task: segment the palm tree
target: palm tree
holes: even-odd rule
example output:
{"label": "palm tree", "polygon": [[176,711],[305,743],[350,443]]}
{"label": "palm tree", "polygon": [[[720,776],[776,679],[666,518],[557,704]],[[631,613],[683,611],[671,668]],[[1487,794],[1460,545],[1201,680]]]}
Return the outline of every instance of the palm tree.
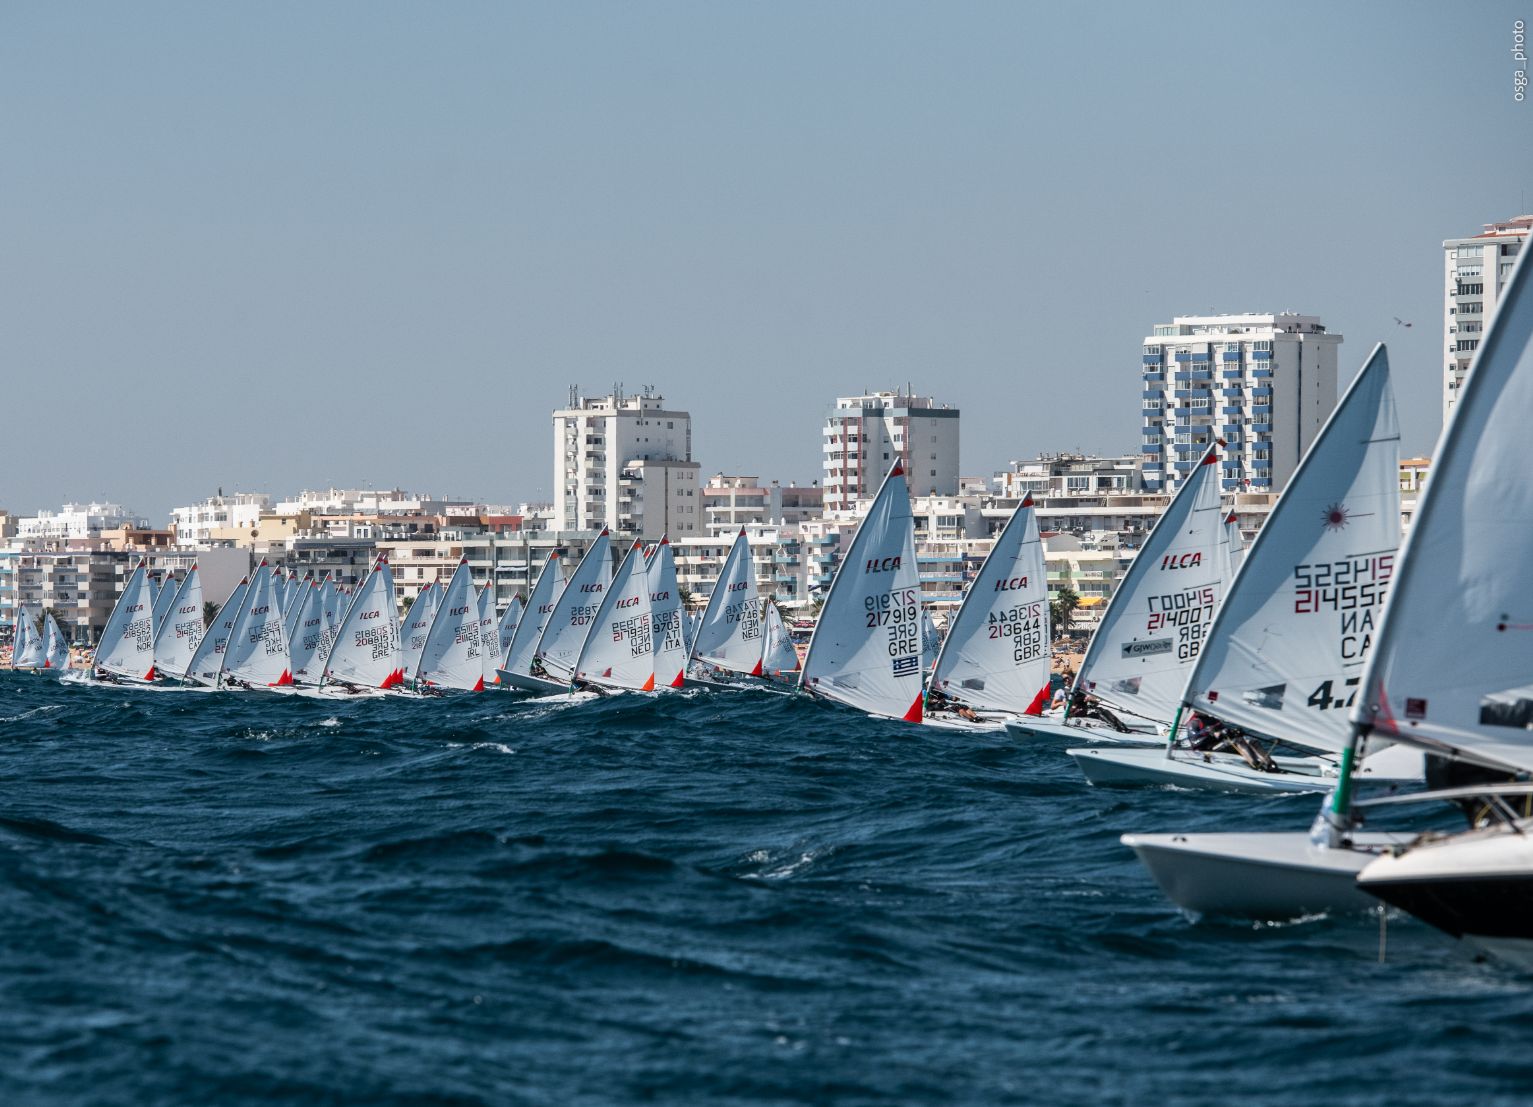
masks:
{"label": "palm tree", "polygon": [[1080,598],[1074,590],[1063,586],[1050,600],[1050,614],[1053,637],[1056,641],[1063,637],[1069,632],[1073,619],[1074,612],[1079,605]]}
{"label": "palm tree", "polygon": [[202,617],[205,627],[210,627],[217,615],[220,607],[212,600],[208,600],[203,602],[202,611]]}

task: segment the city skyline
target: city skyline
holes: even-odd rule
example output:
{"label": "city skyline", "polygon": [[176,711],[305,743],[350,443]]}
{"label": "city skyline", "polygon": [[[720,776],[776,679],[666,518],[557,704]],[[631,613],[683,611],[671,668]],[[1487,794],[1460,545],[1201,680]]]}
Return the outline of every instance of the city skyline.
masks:
{"label": "city skyline", "polygon": [[[551,499],[547,419],[570,387],[653,386],[692,415],[700,469],[807,482],[820,478],[820,426],[835,397],[906,384],[964,411],[963,472],[984,475],[1042,451],[1133,452],[1140,437],[1138,348],[1153,324],[1184,314],[1294,311],[1318,316],[1342,336],[1337,381],[1344,389],[1379,339],[1390,344],[1407,453],[1430,452],[1441,417],[1442,242],[1526,212],[1533,151],[1505,52],[1516,8],[1492,3],[1464,15],[1416,5],[1381,12],[1298,5],[1275,27],[1268,13],[1203,5],[1175,21],[1127,4],[1077,12],[968,7],[538,9],[329,7],[262,16],[185,7],[30,9],[8,16],[0,84],[17,110],[0,122],[8,148],[27,151],[6,182],[5,343],[12,455],[39,460],[12,469],[0,506],[20,513],[85,500],[115,500],[154,520],[213,491],[399,486],[496,502]],[[308,396],[324,399],[323,420],[302,418]]]}

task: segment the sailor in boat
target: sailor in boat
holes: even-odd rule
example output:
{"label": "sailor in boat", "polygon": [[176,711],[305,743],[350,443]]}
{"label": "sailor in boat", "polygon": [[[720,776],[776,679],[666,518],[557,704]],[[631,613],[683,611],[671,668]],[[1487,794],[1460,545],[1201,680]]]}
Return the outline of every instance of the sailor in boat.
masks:
{"label": "sailor in boat", "polygon": [[1222,752],[1235,752],[1253,769],[1262,772],[1276,772],[1280,771],[1268,752],[1237,728],[1214,719],[1207,718],[1191,712],[1185,734],[1186,749],[1205,753]]}
{"label": "sailor in boat", "polygon": [[95,671],[95,679],[101,683],[114,684],[120,683],[117,677],[107,669],[98,667]]}
{"label": "sailor in boat", "polygon": [[1070,703],[1069,716],[1074,719],[1094,719],[1105,723],[1119,732],[1128,733],[1131,729],[1097,699],[1080,689],[1076,689]]}
{"label": "sailor in boat", "polygon": [[965,720],[975,722],[979,721],[979,717],[971,707],[954,700],[938,688],[933,687],[928,690],[925,707],[926,711],[933,714],[944,713],[952,713]]}

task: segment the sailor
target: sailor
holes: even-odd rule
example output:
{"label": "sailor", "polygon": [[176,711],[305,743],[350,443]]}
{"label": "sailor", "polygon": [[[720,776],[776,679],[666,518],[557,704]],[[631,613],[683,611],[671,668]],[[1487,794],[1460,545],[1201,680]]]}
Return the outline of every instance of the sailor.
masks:
{"label": "sailor", "polygon": [[1090,696],[1081,689],[1076,689],[1071,700],[1070,713],[1072,718],[1095,719],[1106,723],[1114,729],[1122,733],[1127,733],[1130,729],[1113,713],[1094,697]]}

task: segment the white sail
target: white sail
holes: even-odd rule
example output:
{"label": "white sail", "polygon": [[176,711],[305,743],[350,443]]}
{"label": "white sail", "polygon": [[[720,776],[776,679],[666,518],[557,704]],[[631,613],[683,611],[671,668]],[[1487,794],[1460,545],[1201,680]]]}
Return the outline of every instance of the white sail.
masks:
{"label": "white sail", "polygon": [[565,581],[559,554],[551,552],[530,595],[525,613],[519,621],[503,659],[502,667],[506,672],[521,675],[529,675],[536,648],[565,588]]}
{"label": "white sail", "polygon": [[140,561],[124,587],[103,631],[95,651],[94,664],[96,668],[121,677],[150,680],[155,676],[153,660],[153,587],[145,562]]}
{"label": "white sail", "polygon": [[296,683],[315,684],[319,683],[332,637],[325,611],[325,588],[310,579],[300,599],[293,605],[299,610],[290,642],[292,677]]}
{"label": "white sail", "polygon": [[1533,402],[1533,248],[1524,248],[1479,349],[1437,450],[1392,582],[1380,629],[1367,664],[1353,719],[1376,734],[1523,771],[1533,770],[1533,480],[1533,440],[1528,424]]}
{"label": "white sail", "polygon": [[650,558],[647,570],[650,592],[650,609],[653,645],[653,672],[657,689],[680,688],[684,685],[689,652],[685,634],[685,625],[673,553],[667,538],[663,536]]}
{"label": "white sail", "polygon": [[499,628],[494,611],[494,583],[491,579],[478,591],[477,602],[479,621],[481,670],[482,680],[481,689],[494,685],[499,679],[497,671],[502,657],[499,641]]}
{"label": "white sail", "polygon": [[923,605],[921,623],[923,655],[934,659],[942,644],[942,639],[928,608]]}
{"label": "white sail", "polygon": [[69,643],[57,621],[56,617],[51,613],[45,616],[45,653],[44,668],[61,672],[69,668],[70,654]]}
{"label": "white sail", "polygon": [[768,600],[763,621],[764,639],[761,676],[774,677],[799,670],[798,656],[787,627],[775,602]]}
{"label": "white sail", "polygon": [[298,621],[307,602],[311,589],[318,588],[310,572],[303,579],[294,581],[290,586],[287,601],[284,606],[284,629],[291,646],[297,632]]}
{"label": "white sail", "polygon": [[[656,687],[649,579],[641,542],[635,541],[606,590],[576,660],[574,679],[611,687],[650,691]],[[569,588],[574,589],[579,571]]]}
{"label": "white sail", "polygon": [[1075,685],[1126,712],[1161,723],[1170,723],[1227,584],[1229,559],[1223,511],[1219,505],[1217,446],[1211,446],[1175,495],[1118,586],[1084,657]]}
{"label": "white sail", "polygon": [[925,661],[921,632],[921,590],[915,554],[913,518],[902,465],[896,461],[875,498],[830,586],[804,663],[800,687],[876,715],[919,723],[922,718],[922,689]]}
{"label": "white sail", "polygon": [[997,538],[950,625],[931,677],[931,688],[951,700],[973,708],[1038,715],[1048,702],[1051,664],[1048,585],[1044,553],[1030,495],[1022,500]]}
{"label": "white sail", "polygon": [[154,601],[153,612],[153,634],[157,636],[161,626],[170,616],[172,607],[178,588],[174,577],[167,573],[160,585]]}
{"label": "white sail", "polygon": [[322,681],[382,689],[392,688],[404,680],[399,621],[392,575],[386,559],[380,557],[373,570],[357,589],[344,617],[322,672]]}
{"label": "white sail", "polygon": [[1236,513],[1232,511],[1226,515],[1225,523],[1230,567],[1230,579],[1232,583],[1236,572],[1240,569],[1247,547]]}
{"label": "white sail", "polygon": [[555,611],[551,613],[537,646],[535,657],[554,680],[566,680],[571,677],[582,645],[589,632],[612,579],[609,532],[604,528],[588,550],[559,598]]}
{"label": "white sail", "polygon": [[288,586],[288,579],[284,573],[279,569],[274,571],[272,586],[273,599],[277,610],[285,616],[287,610]]}
{"label": "white sail", "polygon": [[525,609],[521,595],[517,593],[510,601],[499,619],[497,632],[498,642],[497,656],[503,661],[507,658],[515,632]]}
{"label": "white sail", "polygon": [[186,674],[187,678],[203,684],[216,687],[220,685],[224,658],[236,616],[249,586],[249,579],[242,579],[233,590],[199,644]]}
{"label": "white sail", "polygon": [[411,679],[415,678],[434,617],[439,609],[443,590],[434,582],[422,588],[407,610],[401,629],[401,652],[404,673]]}
{"label": "white sail", "polygon": [[448,583],[440,604],[432,620],[415,669],[410,675],[417,683],[461,690],[483,690],[483,674],[479,622],[479,608],[470,570],[465,557],[459,563]]}
{"label": "white sail", "polygon": [[1386,351],[1381,343],[1348,390],[1297,469],[1257,537],[1214,620],[1188,679],[1185,699],[1191,706],[1250,732],[1324,752],[1340,752],[1351,734],[1349,715],[1393,572],[1400,540],[1399,431]]}
{"label": "white sail", "polygon": [[692,653],[698,660],[721,669],[751,675],[760,675],[763,667],[764,637],[749,540],[743,526],[730,550],[704,612],[698,621],[692,636]]}
{"label": "white sail", "polygon": [[328,573],[321,585],[322,593],[322,606],[327,628],[333,631],[338,628],[344,616],[348,600],[343,590]]}
{"label": "white sail", "polygon": [[177,589],[167,616],[156,630],[153,650],[155,666],[160,674],[180,679],[185,678],[205,634],[203,618],[204,597],[198,567],[194,563]]}
{"label": "white sail", "polygon": [[23,607],[19,609],[16,625],[13,649],[12,667],[31,669],[44,667],[46,654],[43,638],[36,630],[32,617]]}
{"label": "white sail", "polygon": [[235,680],[256,686],[279,687],[292,685],[290,650],[286,635],[284,614],[276,600],[278,582],[283,574],[263,561],[258,567],[236,616],[224,658],[224,683]]}

